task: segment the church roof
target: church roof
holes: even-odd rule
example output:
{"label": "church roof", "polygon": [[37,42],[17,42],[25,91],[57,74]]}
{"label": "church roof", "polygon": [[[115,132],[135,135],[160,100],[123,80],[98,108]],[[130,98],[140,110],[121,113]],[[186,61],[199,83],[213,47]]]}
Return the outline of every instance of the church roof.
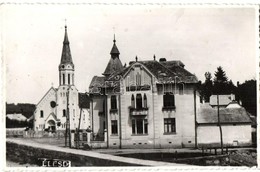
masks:
{"label": "church roof", "polygon": [[61,60],[60,64],[65,64],[69,63],[73,64],[71,53],[70,49],[68,36],[67,31],[67,26],[65,26],[65,32],[63,44],[62,53]]}
{"label": "church roof", "polygon": [[[240,108],[224,108],[219,109],[220,118],[220,122],[223,124],[243,123],[251,123],[251,120],[246,110],[242,107]],[[200,124],[217,124],[218,122],[218,118],[217,109],[216,109],[209,106],[207,107],[202,107],[199,111],[198,115],[197,116],[197,123]]]}

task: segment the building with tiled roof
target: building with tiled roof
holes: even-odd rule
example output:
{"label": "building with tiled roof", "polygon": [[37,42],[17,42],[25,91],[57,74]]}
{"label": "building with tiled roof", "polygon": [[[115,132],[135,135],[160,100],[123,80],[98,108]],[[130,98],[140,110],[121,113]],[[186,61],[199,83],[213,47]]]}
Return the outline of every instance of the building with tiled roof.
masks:
{"label": "building with tiled roof", "polygon": [[196,76],[184,68],[185,65],[180,60],[173,60],[167,61],[164,57],[157,61],[155,55],[151,60],[141,61],[136,56],[135,61],[131,61],[128,66],[123,67],[119,57],[119,51],[114,40],[114,44],[111,51],[111,57],[106,68],[102,76],[94,76],[90,84],[89,91],[91,99],[90,106],[91,125],[93,134],[98,138],[105,141],[108,148],[142,148],[193,147],[196,145],[195,132],[195,117],[198,110],[197,106],[199,103],[199,96],[196,88],[198,81]]}
{"label": "building with tiled roof", "polygon": [[[67,130],[67,133],[74,132],[80,126],[80,130],[81,129],[86,129],[90,126],[89,109],[89,97],[84,93],[79,93],[75,85],[74,76],[75,67],[72,58],[68,36],[67,30],[67,26],[65,26],[65,34],[63,44],[61,59],[60,63],[58,67],[59,73],[59,87],[57,88],[51,87],[47,92],[42,98],[36,106],[36,109],[33,116],[34,130],[37,132],[52,132],[63,131]],[[79,119],[81,124],[79,126]]]}
{"label": "building with tiled roof", "polygon": [[252,144],[251,133],[252,131],[251,126],[252,122],[249,114],[244,108],[237,103],[238,102],[233,101],[233,102],[229,104],[226,108],[219,108],[219,120],[218,117],[218,112],[217,108],[214,108],[207,103],[201,105],[196,119],[197,132],[198,142],[199,147],[212,147],[212,145],[216,146],[220,146],[220,126],[222,132],[223,142],[224,146],[248,146]]}

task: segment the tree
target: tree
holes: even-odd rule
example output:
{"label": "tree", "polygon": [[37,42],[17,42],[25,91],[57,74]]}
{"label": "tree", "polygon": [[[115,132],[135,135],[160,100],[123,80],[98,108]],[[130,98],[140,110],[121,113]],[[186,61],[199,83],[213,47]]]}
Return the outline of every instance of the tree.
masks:
{"label": "tree", "polygon": [[206,72],[205,75],[205,82],[202,84],[201,89],[201,94],[202,98],[206,101],[204,102],[209,102],[210,97],[212,94],[212,90],[213,86],[212,77],[210,72]]}
{"label": "tree", "polygon": [[242,102],[242,106],[250,113],[255,116],[257,115],[256,111],[257,93],[257,89],[256,80],[252,80],[254,79],[250,80],[246,80],[243,84],[238,85],[238,87],[236,97]]}
{"label": "tree", "polygon": [[227,77],[225,72],[221,66],[220,65],[217,69],[217,71],[215,73],[214,84],[220,83],[224,83],[228,81],[228,77]]}
{"label": "tree", "polygon": [[212,90],[214,94],[230,94],[235,92],[236,90],[236,88],[233,83],[232,80],[229,80],[228,82],[228,76],[227,78],[226,73],[220,65],[217,69],[216,73],[215,71],[214,83],[213,90]]}

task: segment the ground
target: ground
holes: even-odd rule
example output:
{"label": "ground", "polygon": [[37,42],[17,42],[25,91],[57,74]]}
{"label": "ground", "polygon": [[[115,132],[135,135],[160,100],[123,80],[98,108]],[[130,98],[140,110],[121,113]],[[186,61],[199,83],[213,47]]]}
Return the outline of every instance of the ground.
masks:
{"label": "ground", "polygon": [[[215,151],[209,152],[209,151],[202,153],[202,150],[191,148],[183,148],[181,149],[93,149],[89,152],[94,152],[104,154],[114,155],[122,157],[130,157],[138,159],[168,162],[172,163],[176,163],[196,165],[208,165],[204,163],[207,161],[201,162],[201,158],[205,158],[209,157],[207,160],[208,163],[212,163],[214,165],[222,165],[223,160],[220,158],[225,159],[220,155],[220,150],[217,151],[218,156],[214,155]],[[11,140],[15,140],[20,143],[37,144],[41,144],[46,145],[57,146],[57,150],[65,148],[65,139],[63,138],[11,138]],[[256,164],[256,150],[253,148],[237,148],[235,149],[229,149],[229,153],[237,151],[240,152],[239,155],[234,154],[230,156],[236,157],[241,157],[243,161],[243,159],[247,160],[251,158],[253,162],[253,165],[247,165],[249,166],[253,166]],[[29,164],[19,164],[7,161],[7,166],[23,166],[25,167]],[[233,159],[240,163],[240,159]],[[226,161],[223,165],[230,165]],[[241,154],[242,151],[247,152]],[[182,160],[187,159],[187,162]],[[228,157],[226,153],[225,158]],[[254,154],[255,156],[250,156]]]}

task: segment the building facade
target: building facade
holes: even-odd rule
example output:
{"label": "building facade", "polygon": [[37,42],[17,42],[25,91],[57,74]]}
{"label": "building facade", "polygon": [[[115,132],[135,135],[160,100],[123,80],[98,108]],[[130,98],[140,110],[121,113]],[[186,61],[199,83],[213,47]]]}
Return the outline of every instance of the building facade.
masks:
{"label": "building facade", "polygon": [[180,61],[168,61],[164,58],[157,61],[155,55],[152,60],[144,61],[138,61],[137,56],[135,61],[130,62],[128,66],[123,67],[119,57],[119,51],[116,45],[116,41],[114,38],[114,43],[110,53],[111,57],[103,75],[105,76],[94,76],[89,88],[92,99],[90,105],[90,112],[93,129],[93,133],[98,136],[107,138],[107,144],[109,148],[134,148],[138,147],[153,148],[190,147],[194,147],[196,143],[195,123],[199,102],[199,96],[196,88],[198,81],[196,77],[184,68],[184,64]]}
{"label": "building facade", "polygon": [[[67,30],[67,26],[65,26],[65,34],[63,44],[61,59],[60,63],[58,67],[59,73],[59,87],[57,88],[51,87],[39,102],[36,107],[33,117],[34,117],[34,131],[50,131],[55,132],[58,130],[65,130],[67,125],[70,130],[74,130],[80,127],[80,129],[86,129],[90,124],[89,111],[89,107],[87,103],[83,93],[79,93],[74,83],[75,83],[74,77],[75,66],[74,66],[71,54]],[[79,120],[82,121],[79,126]]]}

